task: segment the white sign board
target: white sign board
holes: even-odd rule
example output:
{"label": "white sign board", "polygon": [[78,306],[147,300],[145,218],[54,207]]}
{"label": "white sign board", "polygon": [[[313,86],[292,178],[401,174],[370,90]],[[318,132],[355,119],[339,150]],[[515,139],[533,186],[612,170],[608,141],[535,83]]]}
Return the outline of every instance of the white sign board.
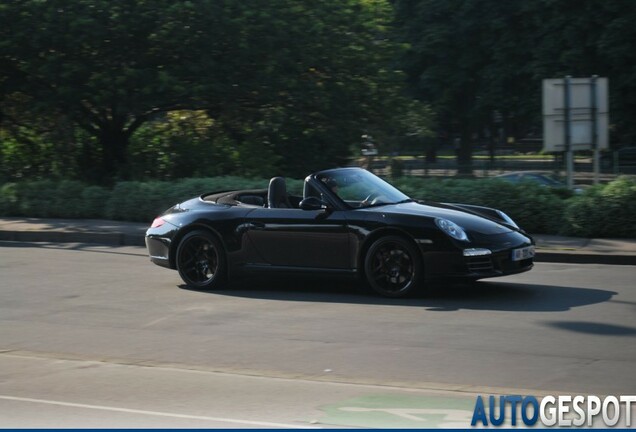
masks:
{"label": "white sign board", "polygon": [[[570,143],[573,150],[588,150],[593,149],[594,117],[596,121],[596,142],[599,150],[608,148],[609,107],[608,98],[608,78],[597,78],[594,86],[591,78],[569,78],[569,109]],[[566,150],[565,127],[566,123],[565,108],[565,79],[544,79],[543,84],[544,151],[549,152],[558,152]],[[595,94],[591,91],[595,88]]]}

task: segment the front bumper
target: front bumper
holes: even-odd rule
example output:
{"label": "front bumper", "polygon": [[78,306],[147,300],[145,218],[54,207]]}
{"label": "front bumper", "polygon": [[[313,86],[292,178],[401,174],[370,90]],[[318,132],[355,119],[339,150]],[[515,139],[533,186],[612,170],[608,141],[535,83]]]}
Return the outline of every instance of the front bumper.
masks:
{"label": "front bumper", "polygon": [[504,276],[528,271],[533,268],[534,263],[532,258],[518,261],[512,261],[511,256],[512,250],[498,252],[488,256],[465,257],[460,253],[429,253],[425,255],[425,267],[427,270],[427,275],[432,278],[455,278],[478,279]]}
{"label": "front bumper", "polygon": [[468,277],[473,278],[481,278],[501,276],[524,272],[530,270],[533,266],[533,258],[529,258],[517,261],[512,261],[512,250],[506,250],[493,254],[484,256],[464,257]]}
{"label": "front bumper", "polygon": [[150,236],[146,236],[145,241],[146,245],[149,255],[151,261],[156,264],[160,266],[168,268],[172,268],[170,261],[169,253],[170,247],[170,240],[166,238],[160,237]]}
{"label": "front bumper", "polygon": [[[429,277],[436,278],[441,277],[477,279],[503,276],[525,272],[533,268],[534,258],[528,258],[515,261],[513,257],[513,251],[520,248],[525,248],[534,244],[532,239],[518,232],[512,232],[499,235],[483,237],[480,241],[469,244],[457,244],[458,250],[441,252],[429,251],[424,253],[425,264]],[[469,250],[473,253],[464,254],[464,250]]]}

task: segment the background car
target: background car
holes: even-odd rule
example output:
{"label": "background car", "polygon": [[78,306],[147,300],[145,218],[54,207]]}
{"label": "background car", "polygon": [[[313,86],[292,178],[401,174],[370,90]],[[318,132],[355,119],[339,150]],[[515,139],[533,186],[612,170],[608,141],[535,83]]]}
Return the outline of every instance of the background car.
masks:
{"label": "background car", "polygon": [[565,183],[564,183],[551,172],[539,171],[518,171],[494,176],[493,178],[507,181],[513,183],[518,183],[526,181],[549,187],[567,187]]}
{"label": "background car", "polygon": [[[519,171],[498,175],[491,178],[506,181],[512,183],[530,182],[541,186],[558,189],[569,190],[566,183],[561,180],[558,176],[551,172],[547,171]],[[581,193],[585,189],[585,185],[575,185],[571,192],[576,193]]]}
{"label": "background car", "polygon": [[273,177],[267,189],[216,192],[202,195],[176,205],[155,219],[146,234],[146,242],[151,260],[156,264],[177,270],[186,285],[201,289],[215,289],[224,284],[228,277],[244,273],[307,273],[364,278],[377,293],[390,297],[406,296],[433,279],[446,278],[473,280],[528,271],[533,267],[534,241],[501,210],[470,205],[415,201],[382,179],[361,168],[339,168],[311,174],[305,178],[303,196],[287,194],[285,178]]}

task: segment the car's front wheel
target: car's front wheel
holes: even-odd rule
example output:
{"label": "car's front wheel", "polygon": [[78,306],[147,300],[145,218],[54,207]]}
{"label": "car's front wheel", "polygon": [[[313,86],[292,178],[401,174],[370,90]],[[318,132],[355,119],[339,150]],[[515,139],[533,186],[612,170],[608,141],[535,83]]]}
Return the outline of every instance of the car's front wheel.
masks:
{"label": "car's front wheel", "polygon": [[378,293],[387,297],[402,297],[414,292],[423,278],[423,266],[421,257],[417,249],[407,239],[397,236],[386,236],[375,241],[369,249],[365,258],[365,275],[370,286]]}
{"label": "car's front wheel", "polygon": [[201,230],[197,230],[186,234],[181,241],[178,246],[176,254],[176,263],[179,274],[184,282],[189,286],[194,288],[208,290],[218,288],[225,275],[226,269],[226,264],[224,252],[221,244],[211,233]]}

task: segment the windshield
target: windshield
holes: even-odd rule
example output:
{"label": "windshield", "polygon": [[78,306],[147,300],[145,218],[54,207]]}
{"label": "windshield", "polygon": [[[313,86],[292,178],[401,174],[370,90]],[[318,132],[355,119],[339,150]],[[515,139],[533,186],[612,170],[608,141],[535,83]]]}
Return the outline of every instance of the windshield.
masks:
{"label": "windshield", "polygon": [[341,169],[323,172],[317,175],[317,179],[321,181],[328,187],[343,201],[352,207],[364,207],[391,204],[410,201],[410,198],[388,183],[368,171],[361,169]]}

